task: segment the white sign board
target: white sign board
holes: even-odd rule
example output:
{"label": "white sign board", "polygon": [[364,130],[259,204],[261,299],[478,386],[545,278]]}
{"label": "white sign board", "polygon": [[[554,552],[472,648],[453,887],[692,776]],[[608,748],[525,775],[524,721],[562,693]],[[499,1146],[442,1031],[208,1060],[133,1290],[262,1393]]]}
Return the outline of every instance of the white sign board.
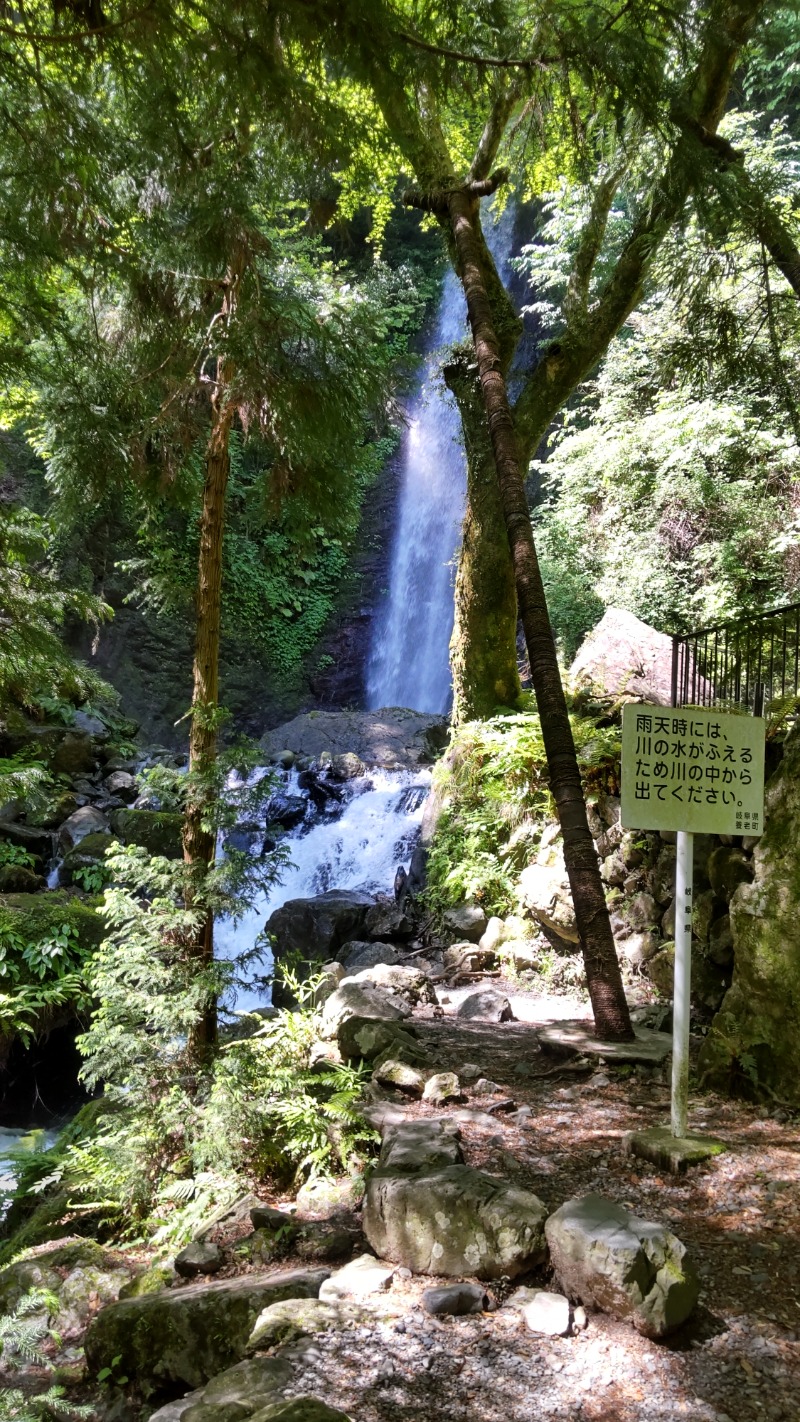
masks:
{"label": "white sign board", "polygon": [[762,718],[688,708],[673,709],[632,704],[623,707],[621,819],[624,828],[759,836],[763,831],[765,722]]}

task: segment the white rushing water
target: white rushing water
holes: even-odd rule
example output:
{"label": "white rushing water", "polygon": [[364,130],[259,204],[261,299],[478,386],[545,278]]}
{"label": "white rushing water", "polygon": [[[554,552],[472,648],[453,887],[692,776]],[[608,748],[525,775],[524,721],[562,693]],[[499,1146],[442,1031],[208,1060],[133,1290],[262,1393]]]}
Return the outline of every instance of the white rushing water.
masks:
{"label": "white rushing water", "polygon": [[399,705],[433,713],[447,712],[451,689],[448,651],[453,622],[453,564],[459,543],[466,491],[465,463],[460,441],[460,422],[455,402],[444,386],[439,373],[441,348],[464,336],[465,309],[460,284],[451,270],[445,278],[437,319],[424,362],[420,386],[407,407],[408,424],[401,448],[400,486],[390,564],[388,595],[374,623],[372,645],[367,668],[366,704],[368,709]]}
{"label": "white rushing water", "polygon": [[[441,378],[442,348],[464,339],[466,332],[466,308],[459,280],[450,269],[444,280],[436,322],[427,347],[419,385],[407,406],[408,425],[402,442],[398,497],[386,599],[375,618],[366,675],[366,709],[401,706],[432,713],[447,713],[451,698],[449,644],[454,622],[454,577],[466,496],[466,469],[457,407]],[[503,280],[508,279],[514,216],[510,207],[496,225],[485,219],[487,241]]]}
{"label": "white rushing water", "polygon": [[[334,889],[363,889],[373,893],[391,893],[398,864],[408,864],[419,834],[424,805],[430,785],[430,771],[411,772],[373,771],[367,779],[342,785],[346,801],[339,812],[319,815],[292,831],[281,841],[289,845],[292,864],[284,871],[281,883],[265,896],[236,924],[226,920],[215,926],[215,947],[219,957],[231,960],[254,945],[270,914],[291,899],[312,897]],[[266,1006],[270,993],[257,981],[272,968],[269,955],[254,970],[254,983],[237,994],[237,1011]],[[286,794],[297,795],[297,776],[292,772],[286,786]]]}

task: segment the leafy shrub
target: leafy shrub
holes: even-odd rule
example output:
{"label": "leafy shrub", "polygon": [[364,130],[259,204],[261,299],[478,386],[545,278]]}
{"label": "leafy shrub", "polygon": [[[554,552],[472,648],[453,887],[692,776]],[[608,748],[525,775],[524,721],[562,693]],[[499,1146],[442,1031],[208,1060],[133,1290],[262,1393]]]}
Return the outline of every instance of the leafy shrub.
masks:
{"label": "leafy shrub", "polygon": [[[459,728],[450,749],[434,771],[434,788],[444,803],[429,852],[427,900],[435,912],[471,898],[482,905],[487,913],[508,914],[514,906],[513,889],[516,877],[535,852],[545,823],[555,817],[538,714],[502,715],[485,722],[471,722]],[[599,727],[592,721],[574,715],[571,719],[580,765],[587,780],[601,766],[619,755],[619,729]]]}

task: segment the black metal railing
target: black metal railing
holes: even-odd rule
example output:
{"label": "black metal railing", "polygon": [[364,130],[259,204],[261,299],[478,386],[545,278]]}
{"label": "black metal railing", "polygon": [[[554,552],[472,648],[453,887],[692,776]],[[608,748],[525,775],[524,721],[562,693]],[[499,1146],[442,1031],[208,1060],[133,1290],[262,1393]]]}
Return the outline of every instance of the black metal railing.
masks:
{"label": "black metal railing", "polygon": [[743,711],[760,716],[771,703],[800,695],[800,602],[736,623],[725,623],[673,638],[672,689],[672,706],[692,705]]}

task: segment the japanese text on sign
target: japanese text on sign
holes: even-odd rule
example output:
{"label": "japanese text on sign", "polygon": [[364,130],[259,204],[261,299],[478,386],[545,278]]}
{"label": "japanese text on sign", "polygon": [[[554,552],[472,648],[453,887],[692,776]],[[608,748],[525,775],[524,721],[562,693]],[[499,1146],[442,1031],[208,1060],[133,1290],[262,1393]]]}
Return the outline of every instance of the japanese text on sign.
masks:
{"label": "japanese text on sign", "polygon": [[682,830],[694,832],[760,835],[763,831],[764,719],[683,708],[677,711],[631,704],[623,707],[622,768],[622,825],[627,828]]}

